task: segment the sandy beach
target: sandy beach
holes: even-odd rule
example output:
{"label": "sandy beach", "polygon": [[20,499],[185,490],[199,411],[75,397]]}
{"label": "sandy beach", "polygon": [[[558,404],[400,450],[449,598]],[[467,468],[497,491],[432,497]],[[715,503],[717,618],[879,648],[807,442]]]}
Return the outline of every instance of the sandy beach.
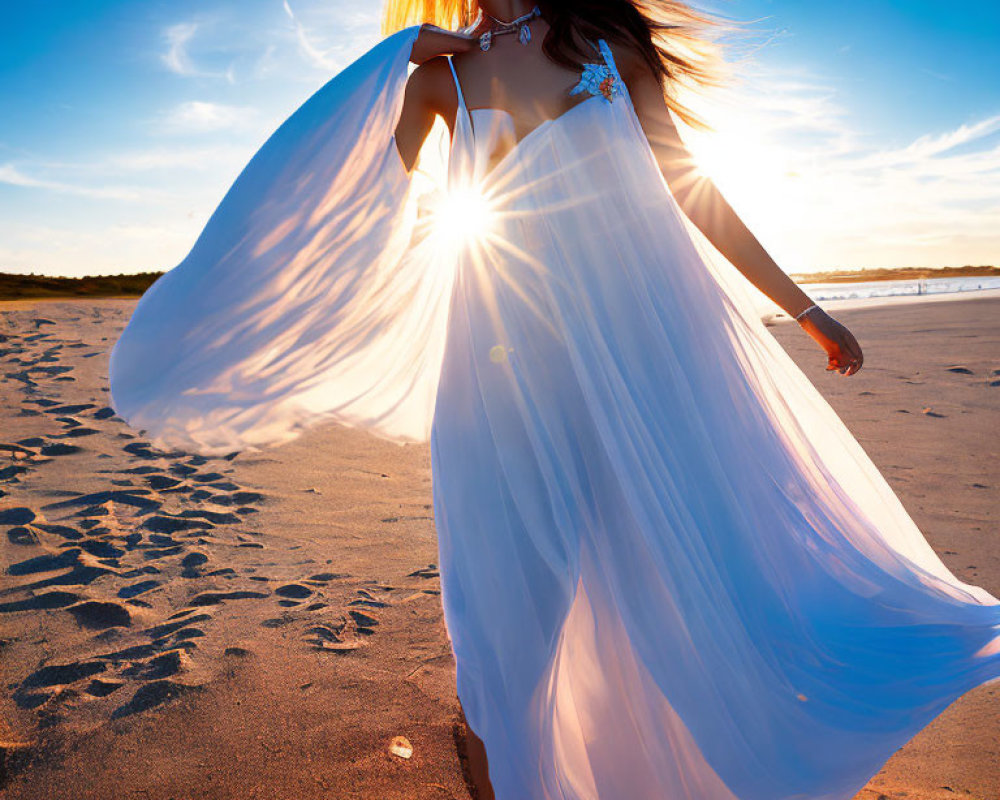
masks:
{"label": "sandy beach", "polygon": [[[0,798],[66,800],[229,798],[379,800],[470,797],[462,767],[464,728],[455,696],[453,660],[441,613],[428,446],[400,446],[330,425],[276,449],[213,459],[155,450],[108,408],[107,356],[136,299],[0,301],[0,545],[4,570],[0,593]],[[1000,297],[993,296],[846,308],[833,313],[853,330],[865,350],[865,369],[850,379],[825,371],[823,355],[797,326],[784,321],[769,328],[853,431],[952,572],[1000,597],[1000,531],[997,527],[1000,411]],[[857,797],[870,800],[1000,799],[1000,682],[967,693],[899,752]],[[409,760],[389,753],[390,741],[404,735],[414,750]]]}

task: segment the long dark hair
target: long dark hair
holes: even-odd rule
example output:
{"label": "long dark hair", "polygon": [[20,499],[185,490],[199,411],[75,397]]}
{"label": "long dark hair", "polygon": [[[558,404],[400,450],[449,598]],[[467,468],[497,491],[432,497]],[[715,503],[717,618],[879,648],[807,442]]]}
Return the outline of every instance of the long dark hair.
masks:
{"label": "long dark hair", "polygon": [[[678,97],[678,90],[685,86],[692,88],[715,85],[721,81],[720,60],[713,35],[723,25],[721,20],[677,0],[537,0],[537,4],[550,29],[543,40],[543,51],[555,63],[578,70],[594,56],[581,47],[582,40],[602,38],[637,52],[661,82],[667,104],[683,121],[696,127],[706,126]],[[387,0],[383,18],[383,31],[388,34],[409,25],[427,23],[447,28],[467,27],[475,21],[478,9],[476,0]]]}
{"label": "long dark hair", "polygon": [[543,41],[543,52],[555,62],[572,69],[580,69],[593,56],[580,48],[580,36],[591,41],[602,38],[637,52],[660,81],[669,107],[688,124],[704,128],[704,123],[677,98],[677,90],[683,86],[716,85],[720,80],[717,55],[710,32],[721,24],[718,20],[695,10],[685,3],[660,0],[538,0],[537,4],[550,28]]}

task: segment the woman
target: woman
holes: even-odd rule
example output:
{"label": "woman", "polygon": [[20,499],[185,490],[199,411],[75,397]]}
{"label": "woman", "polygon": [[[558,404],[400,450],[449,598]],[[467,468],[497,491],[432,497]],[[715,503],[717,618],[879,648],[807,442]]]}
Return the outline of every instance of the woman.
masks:
{"label": "woman", "polygon": [[[284,442],[320,419],[334,419],[400,442],[430,439],[444,609],[456,661],[459,698],[474,736],[471,757],[481,796],[507,798],[850,798],[890,755],[960,694],[1000,675],[1000,601],[949,573],[846,427],[763,327],[732,268],[699,244],[697,227],[742,274],[793,316],[826,351],[829,369],[851,376],[863,362],[854,336],[812,303],[771,260],[708,181],[694,175],[669,113],[686,114],[671,93],[673,80],[706,77],[691,54],[702,19],[679,2],[529,2],[400,2],[387,6],[387,26],[468,24],[459,34],[430,25],[403,27],[332,80],[277,131],[236,181],[186,260],[147,291],[112,354],[111,381],[116,411],[157,440],[214,454]],[[445,188],[433,181],[437,116],[450,128]]]}

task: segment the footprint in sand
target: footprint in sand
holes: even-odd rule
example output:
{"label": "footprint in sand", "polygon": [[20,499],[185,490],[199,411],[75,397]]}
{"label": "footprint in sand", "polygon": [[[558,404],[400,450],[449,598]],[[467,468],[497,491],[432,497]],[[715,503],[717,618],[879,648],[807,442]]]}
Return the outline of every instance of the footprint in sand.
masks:
{"label": "footprint in sand", "polygon": [[325,584],[335,580],[346,579],[351,577],[351,575],[344,573],[319,573],[309,576],[306,581],[316,584]]}
{"label": "footprint in sand", "polygon": [[51,554],[33,557],[21,562],[16,563],[7,568],[7,574],[15,576],[28,575],[43,572],[49,572],[70,567],[78,563],[78,559],[81,549],[69,549],[55,556]]}
{"label": "footprint in sand", "polygon": [[40,544],[40,540],[37,532],[29,526],[18,525],[8,529],[7,534],[8,540],[11,544],[23,546],[36,546]]}
{"label": "footprint in sand", "polygon": [[18,507],[0,510],[0,525],[26,525],[34,521],[37,517],[36,512],[28,507]]}
{"label": "footprint in sand", "polygon": [[365,642],[352,634],[349,625],[345,622],[335,624],[323,624],[314,626],[306,630],[304,635],[305,641],[311,645],[317,650],[338,653],[346,653],[354,651],[364,646]]}
{"label": "footprint in sand", "polygon": [[275,594],[289,600],[294,600],[296,604],[309,597],[313,594],[313,591],[307,587],[297,583],[282,585],[275,590]]}
{"label": "footprint in sand", "polygon": [[87,661],[61,665],[44,666],[28,676],[20,685],[22,689],[45,688],[60,685],[67,685],[105,671],[108,667],[105,663],[98,661]]}
{"label": "footprint in sand", "polygon": [[37,438],[21,440],[19,443],[0,443],[0,451],[8,453],[11,460],[22,461],[39,460],[39,454],[37,448],[42,444],[44,440]]}
{"label": "footprint in sand", "polygon": [[427,567],[419,569],[407,575],[407,577],[418,577],[426,579],[438,578],[440,574],[436,565],[437,564],[429,564]]}
{"label": "footprint in sand", "polygon": [[133,678],[144,680],[157,680],[171,677],[179,673],[184,665],[182,650],[173,650],[146,661],[134,664],[121,672],[122,677]]}
{"label": "footprint in sand", "polygon": [[57,687],[62,687],[98,674],[106,670],[106,665],[96,661],[80,662],[63,665],[54,665],[43,667],[28,676],[13,693],[13,700],[20,708],[29,709],[39,708],[55,695],[55,691],[48,691]]}
{"label": "footprint in sand", "polygon": [[[345,613],[337,622],[315,624],[304,632],[304,640],[317,649],[344,652],[354,650],[362,646],[366,638],[374,634],[379,622],[374,610],[388,607],[390,603],[380,599],[367,589],[358,589],[355,598],[348,602]],[[312,595],[311,591],[298,582],[277,588],[275,595],[296,596],[296,605]],[[308,579],[318,584],[324,584],[336,578],[348,577],[332,573],[320,573]],[[264,626],[273,627],[295,620],[292,616],[279,619],[265,621]],[[306,607],[306,611],[317,611],[326,607],[327,603],[315,603]],[[311,593],[304,595],[303,590]]]}
{"label": "footprint in sand", "polygon": [[[113,570],[105,567],[100,567],[90,564],[74,563],[69,570],[58,575],[3,590],[0,594],[6,594],[13,592],[34,591],[38,589],[54,586],[85,586],[90,584],[99,577],[113,573]],[[82,551],[76,550],[77,558]]]}
{"label": "footprint in sand", "polygon": [[125,685],[124,681],[108,681],[100,679],[94,679],[85,687],[83,691],[91,696],[103,698],[111,694]]}
{"label": "footprint in sand", "polygon": [[347,612],[355,623],[357,632],[366,635],[374,634],[374,628],[380,623],[377,619],[369,614],[352,609]]}
{"label": "footprint in sand", "polygon": [[221,592],[205,592],[198,595],[189,602],[189,605],[196,606],[202,606],[217,605],[228,600],[251,599],[260,599],[270,597],[268,593],[243,590],[244,591]]}
{"label": "footprint in sand", "polygon": [[148,710],[189,692],[198,691],[200,687],[183,685],[164,679],[145,684],[139,687],[133,697],[129,702],[115,710],[111,715],[113,719],[117,719]]}
{"label": "footprint in sand", "polygon": [[157,580],[146,580],[138,583],[125,586],[118,590],[117,596],[122,599],[128,600],[148,592],[162,585],[162,582]]}
{"label": "footprint in sand", "polygon": [[184,556],[181,562],[182,569],[181,576],[185,578],[190,579],[202,577],[203,573],[198,568],[207,563],[209,559],[207,555],[199,551],[193,551]]}
{"label": "footprint in sand", "polygon": [[21,611],[43,610],[61,608],[72,605],[81,599],[78,594],[62,591],[52,591],[45,593],[39,594],[29,598],[0,604],[0,613],[11,613]]}
{"label": "footprint in sand", "polygon": [[287,608],[295,608],[302,605],[302,601],[311,596],[313,591],[307,587],[299,583],[289,583],[274,590],[274,593],[281,598],[278,602],[278,606],[283,606]]}
{"label": "footprint in sand", "polygon": [[136,488],[129,490],[109,490],[87,494],[80,494],[70,499],[44,506],[44,510],[71,508],[75,506],[84,506],[95,507],[110,501],[116,503],[136,508],[142,511],[159,509],[162,503],[150,495],[149,490]]}
{"label": "footprint in sand", "polygon": [[378,609],[389,607],[389,603],[377,599],[369,592],[362,589],[357,592],[359,597],[349,602],[348,606],[359,606]]}
{"label": "footprint in sand", "polygon": [[58,442],[44,445],[40,451],[42,455],[51,457],[69,455],[76,453],[81,452],[82,448],[78,446]]}
{"label": "footprint in sand", "polygon": [[101,433],[96,429],[85,427],[73,427],[69,430],[68,430],[62,434],[50,437],[60,439],[71,438],[76,439]]}
{"label": "footprint in sand", "polygon": [[147,475],[145,479],[150,488],[154,490],[164,492],[172,490],[182,486],[183,482],[178,479],[172,478],[166,475],[158,474]]}
{"label": "footprint in sand", "polygon": [[18,476],[28,472],[28,468],[18,465],[13,465],[0,469],[0,481],[5,481],[15,483],[19,482]]}
{"label": "footprint in sand", "polygon": [[139,441],[141,442],[132,442],[124,446],[123,450],[133,456],[148,460],[154,460],[162,458],[176,458],[185,456],[186,454],[180,451],[170,452],[166,452],[154,449],[151,443]]}
{"label": "footprint in sand", "polygon": [[195,531],[204,531],[214,529],[214,525],[204,519],[182,516],[155,515],[146,519],[140,527],[151,532],[159,534],[171,534]]}
{"label": "footprint in sand", "polygon": [[[50,407],[46,413],[68,415],[76,414],[93,408],[96,406],[90,402],[86,404],[76,404],[58,405],[55,407]],[[75,424],[80,424],[79,422],[74,420]]]}
{"label": "footprint in sand", "polygon": [[[304,640],[316,649],[343,653],[353,651],[364,645],[366,638],[372,636],[379,622],[374,610],[388,607],[390,603],[379,598],[368,589],[358,589],[354,599],[348,602],[346,613],[341,619],[334,623],[323,623],[311,626],[304,633]],[[376,587],[380,590],[392,591],[391,587]]]}
{"label": "footprint in sand", "polygon": [[[258,549],[264,549],[264,545],[258,542],[252,541],[241,535],[238,535],[238,541],[237,547],[241,548]],[[256,536],[260,534],[252,534]]]}
{"label": "footprint in sand", "polygon": [[74,617],[81,627],[101,630],[113,627],[131,627],[131,616],[127,608],[116,602],[90,600],[79,604],[70,606],[67,609]]}

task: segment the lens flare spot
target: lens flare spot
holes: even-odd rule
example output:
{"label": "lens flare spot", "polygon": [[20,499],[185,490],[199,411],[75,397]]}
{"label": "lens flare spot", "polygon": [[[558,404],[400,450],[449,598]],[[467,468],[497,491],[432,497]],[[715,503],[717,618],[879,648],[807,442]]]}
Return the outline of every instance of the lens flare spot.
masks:
{"label": "lens flare spot", "polygon": [[444,251],[454,254],[469,245],[483,240],[492,228],[494,217],[489,201],[481,191],[474,187],[453,189],[444,193],[434,211],[434,236],[437,243]]}
{"label": "lens flare spot", "polygon": [[501,345],[496,345],[490,349],[489,354],[490,360],[494,363],[503,363],[507,358],[507,351],[505,347]]}

